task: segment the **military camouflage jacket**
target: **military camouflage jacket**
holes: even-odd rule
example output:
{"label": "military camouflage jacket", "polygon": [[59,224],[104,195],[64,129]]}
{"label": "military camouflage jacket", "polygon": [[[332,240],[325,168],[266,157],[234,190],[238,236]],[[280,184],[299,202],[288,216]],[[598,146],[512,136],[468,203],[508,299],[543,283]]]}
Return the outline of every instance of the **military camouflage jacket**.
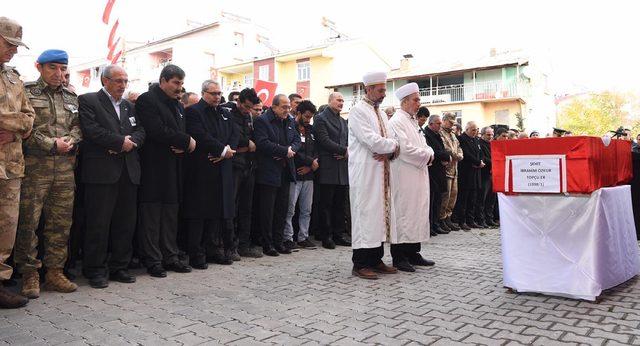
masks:
{"label": "military camouflage jacket", "polygon": [[[27,92],[27,96],[36,114],[31,135],[26,141],[25,149],[25,155],[41,156],[50,155],[56,155],[55,139],[60,137],[70,139],[70,143],[75,144],[74,149],[81,140],[81,132],[78,114],[78,102],[76,94],[69,90],[63,87],[53,89],[46,84],[40,77],[37,81],[25,83],[25,88]],[[75,155],[75,150],[72,150],[68,155]]]}
{"label": "military camouflage jacket", "polygon": [[457,163],[463,159],[463,152],[459,142],[456,136],[452,131],[448,131],[441,127],[440,133],[446,150],[448,150],[453,153],[453,157],[451,161],[447,164],[446,169],[446,176],[449,178],[455,178],[457,175]]}
{"label": "military camouflage jacket", "polygon": [[19,74],[11,67],[2,64],[0,67],[0,130],[8,131],[15,133],[13,142],[0,145],[0,179],[10,179],[19,178],[24,176],[24,161],[22,147],[22,136],[27,133],[32,129],[35,113],[28,101],[22,81],[19,78]]}

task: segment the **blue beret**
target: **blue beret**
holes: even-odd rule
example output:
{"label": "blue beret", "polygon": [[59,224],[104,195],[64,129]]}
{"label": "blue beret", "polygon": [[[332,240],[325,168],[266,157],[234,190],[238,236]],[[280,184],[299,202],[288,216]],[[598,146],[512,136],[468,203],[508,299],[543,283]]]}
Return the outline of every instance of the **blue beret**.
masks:
{"label": "blue beret", "polygon": [[68,64],[68,55],[64,50],[49,49],[51,50],[46,50],[37,58],[37,63],[41,64],[50,63],[55,63]]}

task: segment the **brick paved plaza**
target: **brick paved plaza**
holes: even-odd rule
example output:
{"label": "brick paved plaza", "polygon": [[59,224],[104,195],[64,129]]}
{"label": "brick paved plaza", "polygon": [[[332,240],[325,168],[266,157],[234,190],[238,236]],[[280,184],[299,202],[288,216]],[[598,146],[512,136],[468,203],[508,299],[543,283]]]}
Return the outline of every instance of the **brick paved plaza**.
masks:
{"label": "brick paved plaza", "polygon": [[71,294],[45,292],[24,309],[0,311],[0,343],[19,344],[63,344],[67,345],[102,344],[143,344],[147,345],[182,344],[217,344],[248,345],[271,344],[326,344],[347,345],[370,344],[395,345],[436,344],[440,345],[473,344],[501,345],[522,344],[554,345],[559,344],[584,344],[599,345],[640,344],[640,282],[635,279],[604,294],[600,304],[539,295],[509,294],[502,286],[500,244],[497,230],[475,230],[469,233],[458,232],[433,238],[422,253],[437,262],[435,267],[411,274],[403,273],[383,277],[376,281],[365,281],[351,276],[350,248],[305,250],[286,256],[242,261],[231,266],[212,265],[208,270],[184,274],[169,273],[168,279],[154,279],[138,270],[138,283],[130,285],[111,282],[109,288],[102,290],[91,289],[83,278],[79,280],[79,292]]}

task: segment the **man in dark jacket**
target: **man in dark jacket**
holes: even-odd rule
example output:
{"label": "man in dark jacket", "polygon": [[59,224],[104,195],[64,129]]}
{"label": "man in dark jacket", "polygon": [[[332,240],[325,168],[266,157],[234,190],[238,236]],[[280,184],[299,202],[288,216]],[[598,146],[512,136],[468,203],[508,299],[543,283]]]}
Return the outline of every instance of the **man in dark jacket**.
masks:
{"label": "man in dark jacket", "polygon": [[289,100],[286,95],[279,94],[274,97],[271,107],[261,115],[257,117],[254,123],[257,152],[258,166],[256,179],[259,193],[259,216],[262,239],[263,252],[270,256],[277,256],[281,254],[290,254],[291,250],[283,246],[283,232],[289,200],[290,183],[295,181],[295,165],[293,159],[301,144],[300,136],[295,128],[294,119],[288,115],[291,108]]}
{"label": "man in dark jacket", "polygon": [[[259,193],[257,184],[255,184],[255,177],[257,173],[257,153],[253,153],[254,173],[254,184],[252,205],[251,222],[251,243],[253,246],[257,245],[261,245],[261,230],[259,226],[259,213],[258,209],[259,203]],[[256,142],[255,137],[255,122],[258,116],[264,112],[262,100],[260,103],[253,106],[250,111],[251,115],[253,140],[254,144]],[[262,255],[262,249],[258,252]]]}
{"label": "man in dark jacket", "polygon": [[184,109],[177,99],[182,87],[185,75],[182,69],[174,65],[166,65],[161,72],[159,84],[151,86],[149,91],[141,95],[136,101],[136,112],[146,133],[146,143],[141,152],[141,165],[142,173],[139,197],[139,242],[142,259],[150,275],[156,277],[166,277],[166,269],[178,272],[190,272],[192,268],[179,261],[176,237],[177,233],[179,205],[182,199],[182,158],[186,152],[192,153],[196,147],[196,141],[185,132]]}
{"label": "man in dark jacket", "polygon": [[440,115],[434,114],[428,118],[427,126],[424,130],[425,136],[427,143],[434,151],[434,160],[429,168],[430,192],[430,211],[429,209],[431,231],[440,234],[445,234],[449,233],[448,227],[439,222],[438,215],[441,205],[441,194],[447,190],[446,182],[446,164],[451,161],[451,153],[446,150],[440,133],[442,122]]}
{"label": "man in dark jacket", "polygon": [[[290,185],[289,203],[284,233],[284,244],[286,248],[293,249],[298,247],[307,248],[315,248],[315,244],[309,239],[309,229],[313,196],[314,191],[313,186],[314,173],[318,168],[318,162],[312,130],[312,126],[310,122],[316,112],[316,107],[311,101],[305,100],[299,102],[297,106],[295,124],[301,140],[301,145],[294,158],[296,170],[296,183]],[[297,240],[294,242],[293,238],[294,234],[293,222],[297,204],[299,207],[298,219],[299,229]]]}
{"label": "man in dark jacket", "polygon": [[461,225],[462,230],[467,226],[473,228],[479,227],[474,221],[474,207],[476,200],[476,196],[480,188],[481,170],[485,165],[478,137],[477,139],[478,130],[477,125],[472,120],[466,124],[465,131],[458,137],[463,153],[464,159],[459,162],[458,169],[458,187],[459,191],[455,211],[457,220]]}
{"label": "man in dark jacket", "polygon": [[347,150],[348,144],[348,122],[340,116],[344,103],[344,98],[339,92],[330,93],[328,106],[314,118],[314,132],[319,159],[318,180],[319,223],[318,228],[323,247],[330,249],[334,249],[336,245],[347,246],[352,244],[343,237],[346,228],[345,213],[345,204],[348,193],[348,154]]}
{"label": "man in dark jacket", "polygon": [[234,197],[236,205],[235,221],[234,244],[237,248],[238,256],[257,258],[262,257],[262,251],[251,246],[252,213],[255,177],[256,161],[255,155],[256,147],[254,140],[253,127],[252,108],[261,103],[254,89],[247,88],[240,91],[237,102],[228,102],[222,106],[230,110],[235,125],[238,133],[238,147],[233,159],[233,174],[235,181]]}
{"label": "man in dark jacket", "polygon": [[[101,79],[104,87],[99,92],[83,94],[79,98],[79,111],[80,123],[83,135],[83,164],[81,168],[81,177],[85,190],[86,227],[84,237],[84,274],[89,280],[89,284],[95,288],[104,288],[108,286],[107,273],[112,280],[127,283],[135,282],[135,278],[128,273],[127,269],[132,253],[132,242],[136,224],[137,193],[141,172],[138,151],[144,142],[145,132],[136,119],[133,105],[122,98],[128,82],[128,76],[124,69],[115,65],[109,65],[103,71]],[[111,247],[111,256],[107,255]]]}
{"label": "man in dark jacket", "polygon": [[[420,133],[422,133],[429,144],[429,140],[426,136],[426,127],[428,118],[430,115],[428,108],[423,106],[424,107],[420,107],[416,115]],[[434,237],[440,234],[430,225],[430,236]],[[432,179],[430,173],[430,194],[433,190],[431,183]],[[439,195],[440,204],[442,204],[442,199]],[[430,207],[434,205],[430,202]],[[448,231],[448,229],[444,228],[443,229]],[[431,216],[431,210],[430,213]]]}
{"label": "man in dark jacket", "polygon": [[498,226],[493,221],[494,217],[493,210],[493,206],[497,198],[496,194],[492,190],[492,172],[491,151],[491,147],[490,143],[493,139],[494,131],[492,127],[488,126],[481,129],[481,137],[479,142],[483,155],[483,161],[485,165],[481,170],[481,184],[480,189],[475,207],[475,220],[478,225],[483,228],[489,227],[494,228]]}
{"label": "man in dark jacket", "polygon": [[188,252],[191,266],[197,269],[207,269],[207,256],[213,262],[220,264],[233,264],[233,220],[235,213],[233,165],[232,161],[238,141],[238,134],[230,113],[219,105],[222,93],[218,83],[208,79],[202,85],[202,97],[199,102],[185,110],[186,132],[198,142],[196,150],[185,158],[184,201],[182,205],[182,215],[186,220],[188,236]]}

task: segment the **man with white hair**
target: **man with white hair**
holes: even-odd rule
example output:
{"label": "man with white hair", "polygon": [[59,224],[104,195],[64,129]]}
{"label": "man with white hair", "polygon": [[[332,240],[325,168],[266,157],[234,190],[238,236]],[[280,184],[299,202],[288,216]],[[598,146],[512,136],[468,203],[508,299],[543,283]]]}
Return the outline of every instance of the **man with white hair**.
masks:
{"label": "man with white hair", "polygon": [[137,196],[141,173],[139,153],[145,139],[145,133],[134,112],[134,106],[123,98],[128,81],[128,75],[124,69],[116,65],[108,65],[103,71],[101,78],[103,87],[99,92],[83,94],[79,98],[79,115],[83,138],[82,149],[85,159],[81,167],[81,178],[85,191],[84,201],[86,216],[86,227],[84,233],[84,247],[83,272],[92,288],[107,288],[108,279],[124,283],[133,283],[136,279],[126,270],[133,252],[132,243],[135,231],[137,215]]}
{"label": "man with white hair", "polygon": [[382,72],[367,73],[363,78],[366,96],[350,109],[348,127],[348,164],[350,205],[352,222],[353,274],[364,279],[377,279],[376,272],[386,274],[397,273],[397,269],[386,265],[381,261],[384,254],[383,244],[395,231],[395,219],[391,195],[391,182],[390,161],[395,157],[399,148],[397,140],[390,138],[387,127],[388,123],[386,114],[380,109],[380,105],[386,95],[386,73]]}
{"label": "man with white hair", "polygon": [[[481,148],[485,165],[481,170],[481,184],[477,199],[475,215],[476,222],[481,226],[492,228],[496,228],[498,226],[493,222],[494,218],[494,207],[497,197],[496,193],[492,192],[492,172],[491,149],[490,143],[493,139],[494,135],[494,129],[490,126],[486,126],[481,129],[481,137],[479,141]],[[521,135],[526,134],[525,132],[521,132]]]}
{"label": "man with white hair", "polygon": [[464,158],[460,163],[458,167],[459,171],[458,182],[458,198],[454,212],[456,219],[460,224],[461,228],[465,230],[469,228],[479,228],[474,219],[474,209],[476,196],[479,191],[481,183],[481,168],[486,167],[483,161],[483,157],[478,138],[478,128],[475,122],[471,121],[466,124],[464,133],[458,138],[462,149]]}
{"label": "man with white hair", "polygon": [[396,232],[392,232],[390,237],[393,265],[399,270],[409,272],[416,272],[411,263],[418,265],[433,265],[433,263],[424,259],[420,254],[421,247],[420,243],[429,239],[429,202],[430,191],[428,167],[434,159],[434,150],[427,145],[424,135],[420,132],[416,117],[420,104],[419,86],[415,83],[409,83],[399,88],[396,92],[397,98],[401,101],[400,108],[389,121],[390,135],[398,141],[400,149],[398,157],[391,164],[392,198],[396,221]]}
{"label": "man with white hair", "polygon": [[393,106],[389,106],[384,109],[385,114],[387,115],[388,119],[391,119],[393,115],[394,115],[396,111],[394,107]]}

